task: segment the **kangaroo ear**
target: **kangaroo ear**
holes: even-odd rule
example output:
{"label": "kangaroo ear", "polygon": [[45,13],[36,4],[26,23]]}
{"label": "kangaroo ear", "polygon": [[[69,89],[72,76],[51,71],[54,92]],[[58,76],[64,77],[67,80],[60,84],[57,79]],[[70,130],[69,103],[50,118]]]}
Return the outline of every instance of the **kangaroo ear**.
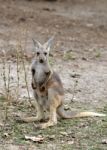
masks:
{"label": "kangaroo ear", "polygon": [[43,46],[46,50],[50,51],[50,48],[52,44],[54,37],[53,35]]}
{"label": "kangaroo ear", "polygon": [[35,47],[37,48],[35,49],[39,49],[41,46],[40,42],[39,42],[36,40],[32,39]]}

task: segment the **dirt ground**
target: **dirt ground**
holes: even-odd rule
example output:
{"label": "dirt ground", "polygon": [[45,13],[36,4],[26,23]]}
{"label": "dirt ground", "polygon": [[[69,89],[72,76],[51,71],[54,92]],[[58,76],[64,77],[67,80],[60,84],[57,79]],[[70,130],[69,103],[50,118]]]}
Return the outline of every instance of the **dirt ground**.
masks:
{"label": "dirt ground", "polygon": [[[1,71],[0,82],[1,87],[0,88],[1,97],[0,108],[1,112],[0,129],[0,150],[29,150],[44,149],[61,150],[65,149],[70,150],[107,150],[107,133],[106,129],[107,125],[107,119],[103,118],[74,119],[73,121],[68,121],[64,120],[59,122],[58,126],[53,129],[48,129],[45,131],[35,131],[33,124],[20,124],[15,122],[12,116],[13,113],[35,114],[33,109],[29,107],[28,99],[28,95],[25,84],[23,66],[21,62],[19,65],[20,69],[19,98],[19,102],[12,102],[8,109],[8,119],[4,125],[4,114],[5,112],[4,107],[6,102],[3,98],[4,85],[2,72],[3,70],[3,65],[2,61],[3,55],[3,51],[6,51],[7,62],[6,65],[6,74],[8,74],[8,64],[11,63],[11,69],[10,74],[11,78],[10,80],[12,87],[12,96],[16,96],[17,77],[16,50],[20,42],[24,51],[26,70],[28,70],[27,78],[29,87],[30,97],[33,99],[30,83],[31,79],[30,68],[31,61],[34,53],[34,48],[32,38],[38,39],[43,44],[50,36],[55,35],[55,39],[52,47],[50,60],[54,69],[59,73],[63,83],[65,91],[65,106],[71,109],[82,110],[90,110],[103,112],[107,113],[107,103],[106,105],[107,97],[107,0],[60,0],[53,2],[38,0],[0,0],[0,67]],[[46,140],[41,143],[35,143],[27,141],[22,137],[26,134],[41,135],[45,137]],[[106,143],[103,144],[102,140],[106,139]]]}

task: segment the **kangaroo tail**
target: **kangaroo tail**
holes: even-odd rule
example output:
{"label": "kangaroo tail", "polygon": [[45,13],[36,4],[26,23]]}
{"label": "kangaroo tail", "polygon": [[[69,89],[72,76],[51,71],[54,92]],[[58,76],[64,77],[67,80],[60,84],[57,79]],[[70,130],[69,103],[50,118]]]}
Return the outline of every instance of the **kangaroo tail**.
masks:
{"label": "kangaroo tail", "polygon": [[63,118],[66,119],[76,118],[83,117],[94,117],[92,116],[101,117],[106,116],[106,114],[99,113],[86,111],[87,112],[75,112],[69,111],[65,111],[63,106],[60,106],[57,111],[58,115]]}

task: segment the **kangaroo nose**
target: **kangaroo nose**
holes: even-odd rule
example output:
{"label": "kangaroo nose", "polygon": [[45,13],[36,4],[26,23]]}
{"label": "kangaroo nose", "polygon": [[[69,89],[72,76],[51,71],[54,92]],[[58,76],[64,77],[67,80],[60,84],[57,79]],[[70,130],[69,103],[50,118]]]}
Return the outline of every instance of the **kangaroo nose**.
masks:
{"label": "kangaroo nose", "polygon": [[42,63],[44,62],[43,59],[40,59],[39,62]]}

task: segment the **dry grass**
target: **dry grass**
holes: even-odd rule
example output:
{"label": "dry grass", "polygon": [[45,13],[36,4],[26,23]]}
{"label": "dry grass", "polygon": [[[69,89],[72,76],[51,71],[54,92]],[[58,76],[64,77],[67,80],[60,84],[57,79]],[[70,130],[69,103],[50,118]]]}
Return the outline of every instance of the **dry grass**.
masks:
{"label": "dry grass", "polygon": [[[77,150],[83,150],[87,149],[96,150],[102,150],[102,149],[106,150],[106,144],[102,144],[102,140],[106,139],[107,131],[106,132],[107,119],[105,118],[94,118],[80,119],[66,120],[62,120],[58,121],[58,125],[53,127],[54,128],[48,128],[44,130],[39,130],[35,129],[35,127],[33,123],[17,123],[13,118],[12,113],[21,111],[19,112],[22,114],[24,113],[28,115],[30,114],[34,115],[30,108],[29,104],[24,101],[21,103],[16,103],[18,104],[12,103],[12,108],[11,112],[9,107],[8,116],[9,116],[7,121],[4,127],[0,127],[0,137],[1,137],[0,141],[4,141],[5,145],[12,142],[13,144],[18,146],[22,146],[26,149],[33,146],[38,149],[43,150],[47,149],[54,150],[52,149],[61,150],[65,149],[68,150],[74,149]],[[25,135],[35,136],[39,136],[40,135],[44,138],[43,142],[34,142],[25,140]],[[0,98],[0,108],[2,112],[3,110],[3,106],[5,102],[5,101],[1,96]],[[107,108],[101,111],[107,112]],[[84,106],[80,104],[78,107],[82,107]],[[74,102],[72,105],[73,105],[74,108]]]}
{"label": "dry grass", "polygon": [[[22,86],[21,84],[20,77],[21,79],[20,74],[21,76],[20,71],[21,73],[20,68],[21,65],[23,67],[21,67],[24,74],[24,77],[25,87],[27,91],[28,95],[28,100],[30,104],[31,107],[32,105],[30,95],[28,81],[28,76],[27,76],[28,74],[26,68],[25,59],[24,55],[25,49],[23,49],[20,41],[18,41],[18,43],[16,47],[16,51],[13,53],[15,53],[14,57],[15,56],[14,60],[16,61],[16,68],[14,70],[14,74],[16,74],[16,77],[14,78],[13,76],[14,79],[11,79],[11,69],[11,64],[13,64],[12,60],[8,58],[8,53],[5,53],[7,52],[3,50],[3,55],[1,59],[2,61],[2,75],[3,85],[1,94],[3,98],[4,97],[3,99],[5,99],[5,110],[4,114],[5,118],[5,123],[8,118],[8,108],[12,103],[13,102],[18,103],[21,96],[19,90],[20,92],[20,86]],[[13,83],[15,80],[15,85],[13,85]]]}

